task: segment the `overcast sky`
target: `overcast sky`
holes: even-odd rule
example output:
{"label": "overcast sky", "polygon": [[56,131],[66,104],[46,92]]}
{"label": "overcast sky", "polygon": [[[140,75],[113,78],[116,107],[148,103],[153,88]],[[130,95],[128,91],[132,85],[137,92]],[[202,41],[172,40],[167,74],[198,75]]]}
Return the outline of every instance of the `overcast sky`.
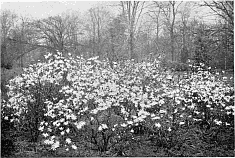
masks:
{"label": "overcast sky", "polygon": [[[70,10],[78,11],[82,13],[83,13],[92,7],[98,5],[103,5],[109,3],[106,1],[107,2],[97,1],[50,1],[33,1],[29,2],[25,1],[17,2],[15,1],[11,2],[1,2],[1,10],[8,9],[15,12],[17,14],[25,16],[30,16],[36,18],[44,18],[50,16],[56,15],[66,11],[72,11]],[[114,1],[111,3],[115,3]]]}
{"label": "overcast sky", "polygon": [[[14,11],[17,15],[28,16],[34,18],[45,18],[49,16],[52,16],[57,15],[63,12],[70,11],[78,11],[82,13],[86,13],[87,10],[94,6],[99,5],[112,5],[117,4],[118,1],[79,1],[64,1],[60,0],[52,1],[51,0],[47,1],[43,0],[37,1],[26,1],[18,0],[19,2],[15,0],[7,0],[8,2],[4,0],[2,0],[1,3],[1,10],[10,9],[8,10]],[[208,8],[204,9],[200,8],[195,13],[194,11],[194,15],[201,16],[203,17],[204,21],[208,21],[210,19],[215,17],[213,17],[209,16],[212,14],[208,14]],[[117,10],[114,9],[114,7],[110,7],[112,12],[116,11],[117,14]]]}

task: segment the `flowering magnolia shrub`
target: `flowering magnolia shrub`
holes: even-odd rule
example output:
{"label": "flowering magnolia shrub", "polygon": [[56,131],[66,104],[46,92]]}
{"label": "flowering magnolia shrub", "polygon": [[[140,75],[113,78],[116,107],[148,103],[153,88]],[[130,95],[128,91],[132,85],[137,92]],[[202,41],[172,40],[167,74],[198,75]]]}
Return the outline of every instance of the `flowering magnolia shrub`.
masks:
{"label": "flowering magnolia shrub", "polygon": [[[147,132],[141,134],[164,132],[169,138],[173,138],[174,133],[177,129],[187,127],[193,124],[206,122],[211,126],[234,126],[234,90],[219,79],[208,71],[199,70],[193,73],[188,73],[186,77],[170,71],[163,71],[157,60],[152,63],[135,63],[131,60],[124,63],[115,63],[111,69],[107,62],[101,62],[97,58],[93,58],[86,60],[82,58],[63,57],[61,53],[54,55],[50,54],[46,56],[47,62],[34,64],[24,69],[24,73],[9,81],[8,89],[9,102],[4,103],[4,107],[11,107],[15,114],[12,120],[19,128],[26,127],[32,132],[32,141],[38,141],[39,136],[43,136],[43,142],[48,145],[54,150],[63,146],[66,150],[77,149],[76,136],[85,135],[86,141],[93,145],[98,151],[107,151],[116,144],[126,139],[134,139],[134,136],[141,133],[140,126]],[[169,142],[173,139],[167,139]]]}

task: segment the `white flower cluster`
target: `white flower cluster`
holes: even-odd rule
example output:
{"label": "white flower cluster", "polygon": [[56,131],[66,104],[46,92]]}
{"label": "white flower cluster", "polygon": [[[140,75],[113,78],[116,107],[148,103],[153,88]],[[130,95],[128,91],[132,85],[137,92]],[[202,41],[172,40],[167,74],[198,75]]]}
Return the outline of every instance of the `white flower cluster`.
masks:
{"label": "white flower cluster", "polygon": [[[35,95],[42,93],[42,87],[48,85],[58,90],[54,98],[50,98],[45,97],[43,102],[46,106],[46,111],[44,116],[49,118],[54,121],[52,123],[46,122],[41,123],[39,130],[44,132],[45,143],[52,145],[53,150],[57,148],[62,144],[57,140],[46,134],[54,129],[59,129],[61,136],[67,136],[70,134],[69,124],[75,125],[78,130],[89,124],[86,118],[93,122],[95,117],[99,122],[96,130],[101,131],[104,129],[109,129],[115,132],[115,129],[121,127],[125,128],[133,124],[150,120],[156,128],[163,128],[170,131],[175,119],[171,116],[177,113],[177,123],[180,125],[185,125],[185,120],[193,117],[186,110],[192,110],[199,114],[200,109],[196,108],[199,102],[204,102],[206,107],[213,111],[213,109],[222,109],[228,112],[234,111],[234,105],[230,102],[234,100],[234,96],[227,95],[227,93],[233,91],[233,87],[229,87],[219,80],[217,81],[212,74],[205,72],[203,78],[201,73],[193,74],[186,79],[182,78],[177,78],[173,72],[166,71],[162,71],[157,62],[151,63],[135,63],[131,61],[124,63],[115,63],[115,67],[111,69],[106,62],[100,62],[95,58],[87,60],[80,58],[65,58],[60,54],[54,55],[49,54],[45,57],[49,62],[35,64],[30,66],[24,70],[24,74],[11,80],[9,84],[9,106],[14,108],[19,117],[28,109],[28,102],[36,103]],[[119,115],[124,119],[116,123],[106,124],[104,121],[108,110],[111,116]],[[65,144],[70,145],[74,149],[78,149],[69,137],[65,139]],[[114,107],[120,107],[118,114],[113,111]],[[220,124],[220,120],[215,120],[216,124]]]}

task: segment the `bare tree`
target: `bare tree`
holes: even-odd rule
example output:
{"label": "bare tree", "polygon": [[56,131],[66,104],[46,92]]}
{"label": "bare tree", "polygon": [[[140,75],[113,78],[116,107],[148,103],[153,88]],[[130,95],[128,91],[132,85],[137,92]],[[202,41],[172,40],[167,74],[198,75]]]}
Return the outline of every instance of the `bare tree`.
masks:
{"label": "bare tree", "polygon": [[152,20],[154,25],[155,25],[156,33],[155,35],[156,37],[154,41],[155,42],[156,50],[154,51],[155,53],[156,55],[156,53],[159,54],[161,53],[160,46],[160,40],[159,40],[161,28],[163,23],[161,17],[161,12],[160,8],[156,7],[156,5],[154,4],[149,6],[148,16],[150,16]]}
{"label": "bare tree", "polygon": [[134,59],[134,44],[135,32],[139,22],[140,17],[143,11],[145,2],[135,1],[122,1],[121,4],[123,15],[127,16],[126,17],[126,20],[128,28],[128,32],[129,36],[128,41],[128,46],[129,54],[131,59]]}
{"label": "bare tree", "polygon": [[12,60],[17,61],[19,61],[20,66],[23,67],[24,62],[23,59],[24,55],[31,51],[32,50],[36,48],[31,46],[36,42],[33,40],[34,36],[34,32],[33,29],[30,24],[31,22],[30,18],[22,17],[23,16],[19,17],[18,23],[15,27],[12,34],[12,40],[14,40],[15,41],[13,45],[14,48],[15,46],[15,51],[17,52],[12,59]]}
{"label": "bare tree", "polygon": [[126,38],[125,34],[126,26],[124,22],[123,21],[123,16],[121,15],[119,15],[113,19],[109,24],[109,43],[110,48],[109,59],[111,61],[115,60],[115,61],[123,57],[125,55],[123,55],[125,51],[124,45],[125,43],[125,38]]}
{"label": "bare tree", "polygon": [[222,18],[229,23],[229,24],[234,25],[234,2],[232,1],[209,1],[211,2],[204,1],[204,5],[209,7],[214,13]]}
{"label": "bare tree", "polygon": [[67,25],[68,25],[67,30],[68,37],[67,38],[67,44],[70,46],[66,49],[68,49],[68,51],[73,52],[80,51],[80,48],[85,46],[82,43],[82,38],[84,34],[84,29],[83,22],[81,18],[79,18],[79,14],[76,12],[71,12],[71,14],[65,13],[64,17],[65,16],[68,20]]}
{"label": "bare tree", "polygon": [[9,39],[10,39],[12,34],[12,30],[14,29],[15,24],[17,20],[17,15],[14,13],[8,10],[5,10],[1,12],[1,18],[0,16],[1,24],[1,67],[6,67],[10,64],[11,65],[8,60],[9,56],[9,54],[7,54],[7,46],[9,43]]}
{"label": "bare tree", "polygon": [[105,54],[102,54],[104,50],[106,43],[107,39],[105,37],[108,31],[108,24],[110,23],[111,19],[111,13],[104,8],[105,7],[98,6],[90,9],[89,12],[88,30],[90,35],[92,39],[91,38],[92,44],[91,42],[93,55],[97,55],[100,57]]}
{"label": "bare tree", "polygon": [[189,24],[190,12],[192,8],[191,2],[185,2],[183,8],[179,11],[180,17],[180,22],[181,24],[180,29],[182,40],[182,45],[180,49],[181,49],[180,55],[181,61],[182,63],[186,63],[187,60],[189,56],[188,45],[187,46],[188,41],[186,41],[190,30],[189,29]]}
{"label": "bare tree", "polygon": [[174,27],[175,29],[176,16],[178,12],[178,9],[182,2],[170,1],[168,2],[154,2],[156,6],[160,9],[163,16],[165,17],[166,21],[166,26],[167,28],[170,33],[170,38],[171,52],[171,56],[173,62],[175,59],[175,46],[174,48],[175,42],[175,36]]}
{"label": "bare tree", "polygon": [[43,45],[51,47],[54,51],[57,50],[61,52],[66,53],[69,51],[70,47],[72,47],[77,44],[78,45],[79,44],[76,40],[75,44],[74,42],[81,33],[76,27],[78,20],[76,17],[72,18],[69,15],[65,14],[62,16],[59,15],[36,21],[34,24],[35,27],[38,32],[38,41],[40,41],[41,45]]}
{"label": "bare tree", "polygon": [[[219,43],[223,43],[222,46],[224,50],[225,48],[224,55],[224,68],[227,69],[227,64],[229,59],[230,61],[230,56],[233,56],[234,52],[234,2],[232,1],[209,1],[211,2],[204,1],[203,7],[204,6],[206,6],[210,8],[215,14],[221,18],[222,27],[214,31],[214,34],[220,34],[220,36],[222,31],[223,37],[223,38],[221,42]],[[232,62],[233,64],[233,59]]]}

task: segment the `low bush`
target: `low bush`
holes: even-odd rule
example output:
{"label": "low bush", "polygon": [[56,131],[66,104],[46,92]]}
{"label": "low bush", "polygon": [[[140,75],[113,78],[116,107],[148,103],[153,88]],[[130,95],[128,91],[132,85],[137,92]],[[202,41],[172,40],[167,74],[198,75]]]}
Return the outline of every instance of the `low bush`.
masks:
{"label": "low bush", "polygon": [[[198,127],[199,133],[193,136],[199,143],[207,133],[213,133],[208,143],[213,142],[223,145],[226,141],[220,142],[221,138],[220,134],[225,128],[233,129],[234,123],[234,90],[208,71],[202,71],[202,69],[189,73],[187,78],[184,78],[173,71],[165,71],[159,66],[159,62],[148,63],[144,62],[135,64],[132,60],[125,63],[113,63],[112,69],[107,62],[102,62],[94,58],[86,60],[80,58],[64,57],[59,53],[56,55],[50,55],[46,56],[48,62],[35,64],[25,69],[23,74],[18,76],[10,81],[8,86],[9,90],[8,95],[9,99],[3,106],[11,108],[15,115],[11,120],[19,131],[24,129],[30,142],[37,142],[41,141],[52,150],[77,150],[80,143],[85,146],[100,153],[105,153],[109,151],[116,152],[113,154],[122,155],[132,151],[131,143],[136,142],[140,136],[146,140],[151,140],[157,146],[163,147],[172,156],[182,155],[188,144],[179,135],[190,133],[190,129]],[[182,152],[175,152],[176,148]],[[234,138],[234,135],[230,135],[229,138]]]}
{"label": "low bush", "polygon": [[[16,138],[17,136],[15,131],[16,131],[14,124],[15,123],[11,120],[14,118],[14,114],[11,109],[13,108],[9,107],[3,107],[5,106],[1,107],[1,152],[1,156],[9,156],[13,154],[16,150],[16,144],[15,146]],[[3,100],[2,99],[1,105],[5,104],[6,102]]]}

